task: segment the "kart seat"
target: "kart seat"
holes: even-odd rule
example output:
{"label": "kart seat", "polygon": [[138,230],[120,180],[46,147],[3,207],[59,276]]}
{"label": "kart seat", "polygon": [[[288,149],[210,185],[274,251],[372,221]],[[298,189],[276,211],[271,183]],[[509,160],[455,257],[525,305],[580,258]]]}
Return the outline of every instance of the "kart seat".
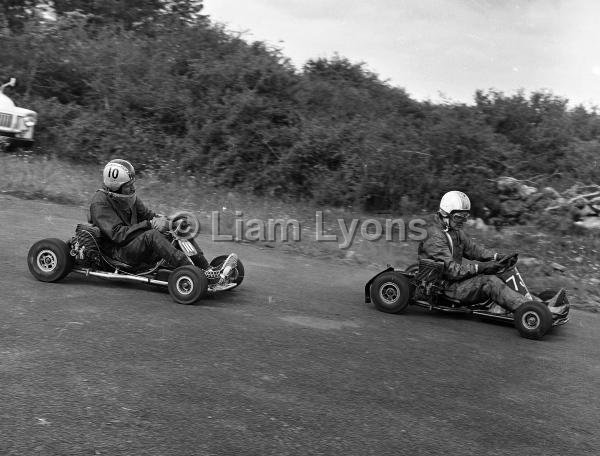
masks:
{"label": "kart seat", "polygon": [[427,259],[420,259],[418,265],[418,270],[415,277],[416,281],[417,289],[420,298],[431,303],[441,300],[454,307],[461,306],[461,301],[447,296],[443,292],[447,284],[443,279],[444,263],[440,261],[436,261]]}
{"label": "kart seat", "polygon": [[419,259],[418,264],[418,269],[415,276],[416,294],[417,300],[432,301],[437,300],[437,297],[443,293],[444,287],[443,274],[444,266],[444,262],[427,259]]}
{"label": "kart seat", "polygon": [[437,282],[441,281],[444,267],[444,262],[427,259],[420,259],[418,263],[418,269],[415,278],[418,282],[424,281],[425,282]]}

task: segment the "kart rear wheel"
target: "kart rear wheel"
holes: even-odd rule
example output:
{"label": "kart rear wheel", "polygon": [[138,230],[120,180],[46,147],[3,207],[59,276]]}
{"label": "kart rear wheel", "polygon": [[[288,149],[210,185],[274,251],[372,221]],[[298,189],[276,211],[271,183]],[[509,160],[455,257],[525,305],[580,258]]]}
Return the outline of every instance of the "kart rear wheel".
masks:
{"label": "kart rear wheel", "polygon": [[552,326],[553,321],[551,312],[544,303],[535,301],[530,301],[521,305],[514,313],[514,323],[521,336],[525,338],[538,340],[542,338]]}
{"label": "kart rear wheel", "polygon": [[370,291],[371,300],[379,311],[390,313],[402,313],[407,309],[410,299],[410,288],[408,279],[403,275],[393,271],[389,271],[382,274],[375,278],[371,286]]}
{"label": "kart rear wheel", "polygon": [[[245,270],[242,261],[238,258],[237,262],[237,266],[232,270],[230,274],[231,282],[236,284],[236,287],[241,284],[244,278]],[[228,257],[228,255],[222,255],[216,257],[210,262],[210,266],[214,268],[220,268]],[[231,289],[235,288],[233,286]]]}
{"label": "kart rear wheel", "polygon": [[413,274],[417,272],[418,270],[418,264],[416,263],[414,264],[412,264],[407,267],[404,272],[409,274]]}
{"label": "kart rear wheel", "polygon": [[59,239],[53,238],[49,238],[36,242],[29,250],[27,260],[29,269],[31,273],[37,280],[45,282],[55,282],[62,279],[72,271],[74,263],[74,259],[70,254],[70,248],[67,243]]}
{"label": "kart rear wheel", "polygon": [[189,305],[194,303],[207,294],[208,280],[202,270],[196,266],[186,265],[176,269],[169,275],[168,284],[168,290],[172,298],[176,303]]}

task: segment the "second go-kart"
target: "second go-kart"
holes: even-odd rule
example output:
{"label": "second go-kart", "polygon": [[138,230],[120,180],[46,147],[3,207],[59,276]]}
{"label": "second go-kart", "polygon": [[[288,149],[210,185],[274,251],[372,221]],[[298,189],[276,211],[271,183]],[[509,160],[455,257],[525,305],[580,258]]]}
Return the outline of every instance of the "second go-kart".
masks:
{"label": "second go-kart", "polygon": [[242,284],[245,273],[243,263],[234,253],[215,257],[210,263],[210,269],[204,270],[195,265],[193,259],[199,249],[193,237],[189,236],[189,227],[196,221],[190,219],[191,214],[181,214],[173,218],[170,231],[165,234],[174,246],[186,254],[191,264],[174,268],[162,260],[150,265],[129,265],[111,257],[101,250],[99,241],[101,233],[98,227],[90,224],[79,224],[76,228],[75,236],[66,241],[54,238],[49,238],[38,241],[29,250],[27,261],[30,272],[37,279],[44,282],[57,282],[72,273],[112,280],[140,282],[167,288],[173,300],[181,304],[193,304],[208,294],[230,290]]}
{"label": "second go-kart", "polygon": [[390,313],[404,313],[411,304],[433,310],[456,313],[465,313],[501,321],[512,322],[522,337],[533,339],[541,339],[552,327],[562,325],[569,321],[569,304],[565,294],[559,313],[555,313],[543,302],[555,295],[556,290],[546,290],[536,295],[537,299],[530,292],[516,266],[517,256],[504,259],[505,268],[497,275],[509,286],[529,299],[513,313],[502,308],[491,299],[480,303],[465,305],[459,301],[450,299],[443,294],[442,274],[445,263],[424,259],[402,271],[389,267],[369,280],[365,287],[365,302],[372,302],[379,311]]}

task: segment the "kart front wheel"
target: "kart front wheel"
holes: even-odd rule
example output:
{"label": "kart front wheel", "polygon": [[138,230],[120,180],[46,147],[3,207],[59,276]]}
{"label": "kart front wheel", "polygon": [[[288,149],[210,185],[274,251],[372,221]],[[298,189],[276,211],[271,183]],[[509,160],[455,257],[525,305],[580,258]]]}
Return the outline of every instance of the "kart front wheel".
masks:
{"label": "kart front wheel", "polygon": [[521,336],[525,338],[538,340],[542,338],[552,326],[552,315],[550,311],[544,303],[535,301],[531,301],[523,304],[514,312],[514,323]]}
{"label": "kart front wheel", "polygon": [[[245,272],[244,267],[242,261],[238,258],[236,267],[230,272],[231,283],[235,283],[237,288],[243,281]],[[210,263],[210,267],[211,266],[215,269],[220,269],[227,258],[229,256],[227,255],[216,256]]]}
{"label": "kart front wheel", "polygon": [[186,265],[176,269],[169,275],[168,284],[168,290],[172,298],[176,303],[189,305],[194,303],[204,296],[207,292],[208,286],[208,280],[202,270],[196,266]]}
{"label": "kart front wheel", "polygon": [[74,258],[70,255],[70,248],[67,243],[59,239],[53,238],[49,238],[36,242],[29,250],[27,260],[29,269],[31,273],[37,280],[45,282],[55,282],[62,279],[72,271],[74,262]]}
{"label": "kart front wheel", "polygon": [[408,279],[404,276],[396,272],[390,271],[382,274],[375,278],[371,286],[370,292],[371,300],[379,311],[390,313],[401,313],[405,311],[409,305],[410,295],[410,288]]}

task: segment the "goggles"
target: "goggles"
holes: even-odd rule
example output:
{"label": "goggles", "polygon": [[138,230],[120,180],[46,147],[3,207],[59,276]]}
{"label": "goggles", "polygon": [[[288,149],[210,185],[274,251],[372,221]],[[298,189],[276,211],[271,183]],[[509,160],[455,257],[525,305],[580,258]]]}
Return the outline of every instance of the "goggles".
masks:
{"label": "goggles", "polygon": [[123,190],[127,189],[135,191],[135,181],[136,181],[135,177],[129,181],[123,184],[120,189],[120,192],[123,192]]}
{"label": "goggles", "polygon": [[455,213],[450,215],[450,217],[453,222],[460,223],[464,223],[469,219],[470,215],[470,213],[466,212],[458,212],[460,213]]}

